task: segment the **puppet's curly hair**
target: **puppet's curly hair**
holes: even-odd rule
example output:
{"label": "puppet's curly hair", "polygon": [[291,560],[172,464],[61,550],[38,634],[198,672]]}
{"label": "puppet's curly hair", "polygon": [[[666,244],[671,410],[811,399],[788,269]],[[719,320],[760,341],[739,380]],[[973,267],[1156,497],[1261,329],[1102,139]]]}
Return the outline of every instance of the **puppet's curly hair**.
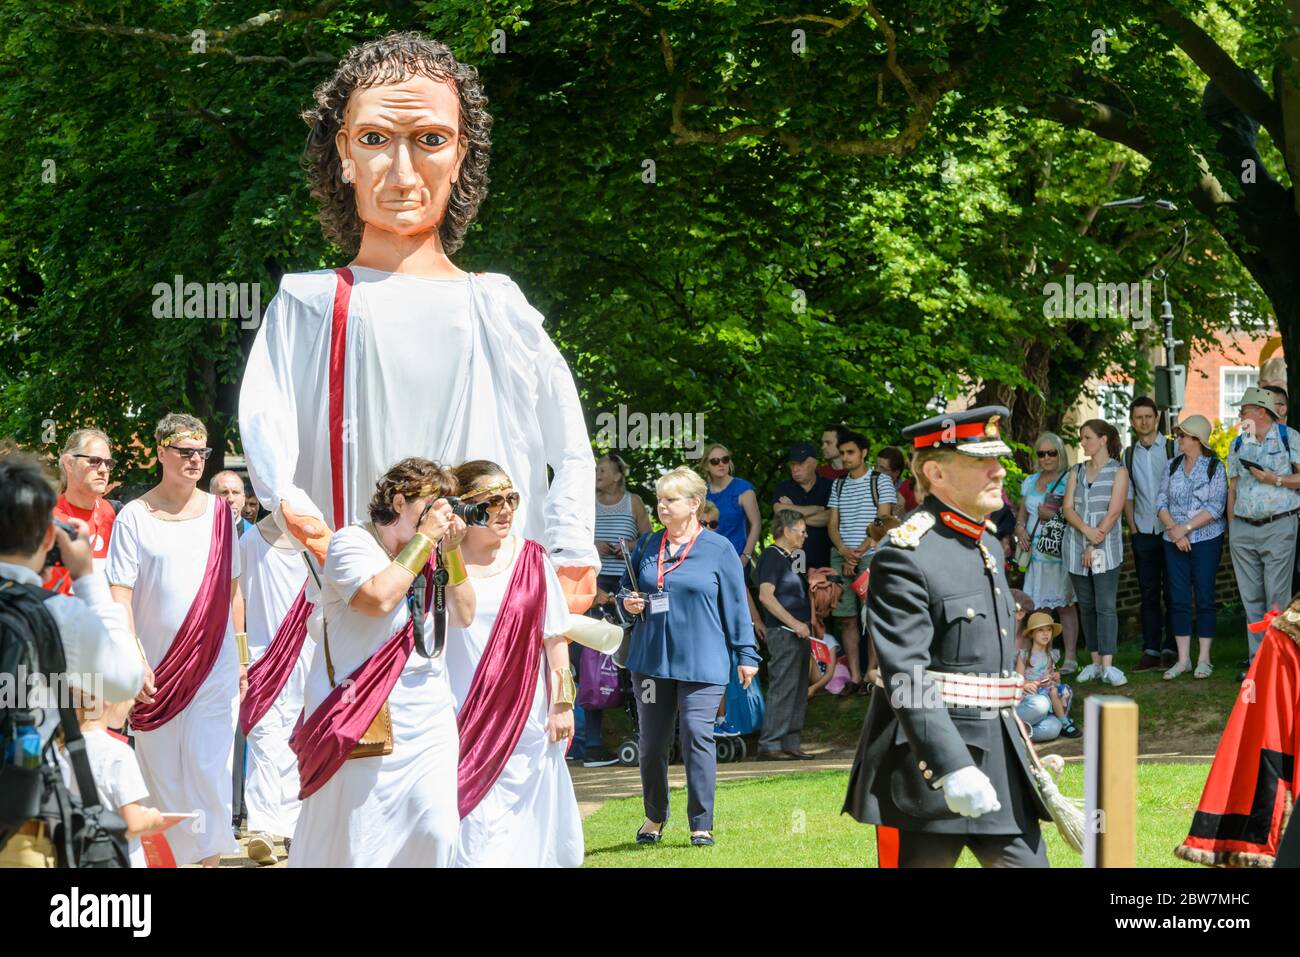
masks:
{"label": "puppet's curly hair", "polygon": [[439,81],[452,80],[457,90],[460,107],[459,133],[469,144],[456,181],[452,186],[446,214],[438,230],[445,253],[454,254],[463,244],[466,231],[488,193],[491,119],[478,73],[475,67],[459,62],[447,46],[415,32],[395,32],[350,49],[332,76],[314,90],[315,107],[301,114],[311,130],[301,159],[312,187],[311,195],[322,203],[319,218],[324,235],[350,254],[359,250],[363,224],[356,210],[352,184],[343,182],[341,164],[335,144],[349,98],[356,90],[405,80],[417,74]]}

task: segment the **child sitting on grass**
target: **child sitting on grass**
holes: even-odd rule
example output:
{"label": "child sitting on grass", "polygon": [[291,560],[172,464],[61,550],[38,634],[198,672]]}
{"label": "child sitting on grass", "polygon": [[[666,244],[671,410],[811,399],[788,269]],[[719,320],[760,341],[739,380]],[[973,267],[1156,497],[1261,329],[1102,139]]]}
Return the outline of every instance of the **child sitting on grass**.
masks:
{"label": "child sitting on grass", "polygon": [[1017,706],[1017,714],[1030,731],[1031,740],[1038,742],[1051,741],[1061,735],[1076,739],[1081,733],[1069,717],[1069,709],[1072,699],[1072,689],[1061,683],[1055,664],[1059,654],[1052,646],[1054,638],[1060,634],[1062,627],[1046,612],[1037,612],[1029,617],[1023,635],[1027,639],[1024,647],[1018,651],[1016,669],[1025,679],[1023,688],[1024,696]]}
{"label": "child sitting on grass", "polygon": [[[147,867],[146,856],[140,840],[143,835],[162,830],[167,826],[162,811],[138,803],[148,797],[148,789],[144,782],[134,751],[129,745],[109,732],[109,726],[121,726],[133,702],[103,704],[83,693],[75,706],[91,771],[101,805],[116,812],[127,824],[128,854],[131,867]],[[67,787],[80,797],[79,788],[69,760],[62,754],[61,765]]]}

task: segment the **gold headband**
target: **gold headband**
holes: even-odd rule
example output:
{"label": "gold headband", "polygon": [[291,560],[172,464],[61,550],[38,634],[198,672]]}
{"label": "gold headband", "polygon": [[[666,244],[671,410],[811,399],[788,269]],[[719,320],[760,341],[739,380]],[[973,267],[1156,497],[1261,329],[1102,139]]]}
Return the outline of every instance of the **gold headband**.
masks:
{"label": "gold headband", "polygon": [[207,437],[203,431],[183,430],[172,434],[159,441],[160,447],[168,447],[183,439],[187,439],[191,438],[206,441]]}
{"label": "gold headband", "polygon": [[513,488],[511,480],[507,479],[488,486],[473,488],[462,493],[461,498],[468,499],[481,495]]}

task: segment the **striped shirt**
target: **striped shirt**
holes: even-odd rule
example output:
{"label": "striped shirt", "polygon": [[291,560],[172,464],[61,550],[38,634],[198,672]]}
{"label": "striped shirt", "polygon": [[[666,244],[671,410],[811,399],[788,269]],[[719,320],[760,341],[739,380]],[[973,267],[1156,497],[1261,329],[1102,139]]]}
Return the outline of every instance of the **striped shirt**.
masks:
{"label": "striped shirt", "polygon": [[[622,499],[611,505],[602,504],[597,498],[594,539],[599,541],[616,542],[622,539],[627,540],[629,551],[638,536],[636,521],[632,511],[630,492],[625,491]],[[620,554],[602,556],[600,574],[622,576],[625,571],[625,566]]]}
{"label": "striped shirt", "polygon": [[866,540],[868,526],[876,519],[877,507],[873,501],[870,483],[874,481],[879,505],[897,503],[897,495],[892,481],[889,476],[872,469],[857,479],[847,476],[834,481],[828,504],[829,508],[838,510],[838,529],[841,540],[847,548],[857,548]]}
{"label": "striped shirt", "polygon": [[[1075,467],[1075,487],[1072,508],[1086,525],[1096,528],[1107,514],[1115,480],[1122,466],[1111,458],[1100,470],[1095,481],[1088,485],[1086,462]],[[1086,575],[1092,570],[1082,565],[1083,552],[1088,544],[1083,535],[1072,525],[1067,524],[1063,545],[1063,552],[1069,574]],[[1122,563],[1123,549],[1121,523],[1116,521],[1099,547],[1105,554],[1105,571],[1117,570]]]}

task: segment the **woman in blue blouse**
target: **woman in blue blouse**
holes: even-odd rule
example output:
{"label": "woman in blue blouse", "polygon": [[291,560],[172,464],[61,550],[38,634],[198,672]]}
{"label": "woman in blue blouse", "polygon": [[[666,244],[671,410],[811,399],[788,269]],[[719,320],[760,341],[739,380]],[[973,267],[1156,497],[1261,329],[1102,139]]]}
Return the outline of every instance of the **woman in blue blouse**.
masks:
{"label": "woman in blue blouse", "polygon": [[1190,670],[1191,602],[1194,593],[1199,654],[1193,677],[1203,679],[1211,676],[1210,649],[1215,633],[1215,579],[1222,551],[1228,487],[1225,467],[1209,447],[1210,425],[1206,418],[1195,414],[1182,421],[1175,431],[1180,452],[1170,464],[1170,472],[1164,476],[1156,503],[1158,518],[1165,527],[1164,546],[1171,599],[1171,616],[1179,659],[1163,676],[1170,681]]}
{"label": "woman in blue blouse", "polygon": [[713,807],[716,778],[715,716],[729,678],[731,657],[736,657],[738,678],[745,688],[758,670],[759,658],[741,569],[734,548],[726,538],[701,526],[696,515],[706,494],[705,481],[691,469],[680,466],[657,480],[658,517],[666,528],[643,539],[633,556],[638,580],[632,584],[625,573],[622,585],[638,593],[624,598],[624,608],[633,615],[645,614],[632,631],[628,662],[639,715],[640,771],[646,820],[637,835],[637,843],[658,843],[669,815],[668,757],[675,719],[680,710],[680,736],[687,779],[689,824],[693,846],[712,846]]}

